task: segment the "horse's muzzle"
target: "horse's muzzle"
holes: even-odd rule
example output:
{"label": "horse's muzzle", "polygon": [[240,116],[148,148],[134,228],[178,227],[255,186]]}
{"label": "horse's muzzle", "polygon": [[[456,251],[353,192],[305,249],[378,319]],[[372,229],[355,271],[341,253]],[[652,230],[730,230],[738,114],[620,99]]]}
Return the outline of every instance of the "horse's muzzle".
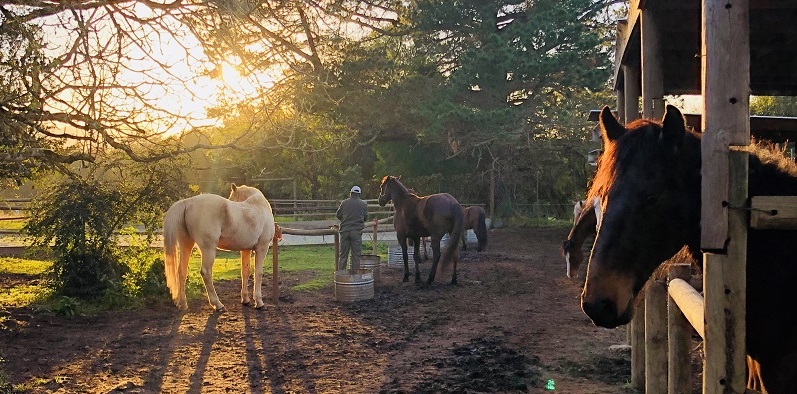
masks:
{"label": "horse's muzzle", "polygon": [[591,303],[582,299],[582,309],[590,318],[596,326],[607,328],[614,328],[628,323],[631,319],[634,309],[627,305],[622,315],[618,315],[618,311],[615,302],[607,298],[603,298]]}

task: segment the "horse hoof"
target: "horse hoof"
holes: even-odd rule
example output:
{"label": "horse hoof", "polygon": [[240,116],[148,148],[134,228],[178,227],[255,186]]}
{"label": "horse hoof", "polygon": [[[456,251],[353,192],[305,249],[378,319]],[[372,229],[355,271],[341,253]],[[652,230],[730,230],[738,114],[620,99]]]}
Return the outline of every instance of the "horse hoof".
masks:
{"label": "horse hoof", "polygon": [[214,310],[218,313],[222,313],[226,312],[226,307],[222,306],[217,308]]}
{"label": "horse hoof", "polygon": [[403,282],[408,282],[409,280],[409,276],[407,275],[406,274],[403,278]]}
{"label": "horse hoof", "polygon": [[260,304],[255,304],[254,309],[258,309],[259,310],[264,308],[265,306],[265,304],[261,302]]}
{"label": "horse hoof", "polygon": [[453,280],[449,283],[452,285],[458,285],[458,283],[457,279],[451,279]]}
{"label": "horse hoof", "polygon": [[249,300],[242,300],[241,303],[242,305],[246,305],[247,306],[251,304],[251,301]]}

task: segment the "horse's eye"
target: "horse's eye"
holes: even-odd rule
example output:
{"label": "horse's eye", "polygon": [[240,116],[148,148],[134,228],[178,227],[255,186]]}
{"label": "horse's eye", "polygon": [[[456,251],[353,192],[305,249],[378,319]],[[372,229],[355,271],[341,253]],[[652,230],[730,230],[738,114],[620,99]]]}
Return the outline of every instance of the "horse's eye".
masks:
{"label": "horse's eye", "polygon": [[658,200],[658,195],[653,194],[649,194],[646,198],[646,202],[649,204],[655,204]]}

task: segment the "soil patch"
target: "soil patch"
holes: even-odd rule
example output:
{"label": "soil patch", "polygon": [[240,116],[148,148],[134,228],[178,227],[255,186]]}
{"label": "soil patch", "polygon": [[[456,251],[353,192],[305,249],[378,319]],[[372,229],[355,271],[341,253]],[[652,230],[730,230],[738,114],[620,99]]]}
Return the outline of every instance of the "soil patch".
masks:
{"label": "soil patch", "polygon": [[[5,360],[2,367],[13,384],[24,384],[30,392],[89,393],[186,393],[545,393],[549,383],[560,393],[627,393],[630,377],[629,354],[609,352],[608,346],[626,342],[625,329],[607,330],[594,327],[580,309],[578,298],[583,283],[567,279],[559,248],[568,231],[561,228],[518,228],[492,230],[487,252],[463,251],[458,269],[459,285],[450,286],[450,270],[439,271],[435,285],[425,286],[402,282],[403,270],[382,268],[373,300],[351,303],[336,302],[332,284],[318,292],[297,292],[281,286],[280,303],[257,310],[238,304],[239,281],[216,281],[217,290],[228,311],[222,314],[213,313],[204,298],[191,301],[187,312],[180,313],[165,300],[144,310],[107,312],[99,316],[68,319],[26,309],[6,309],[2,318],[15,324],[0,325],[0,356]],[[25,278],[0,276],[0,289]],[[426,279],[431,262],[421,263],[422,278]],[[292,283],[296,279],[285,277],[282,284]]]}

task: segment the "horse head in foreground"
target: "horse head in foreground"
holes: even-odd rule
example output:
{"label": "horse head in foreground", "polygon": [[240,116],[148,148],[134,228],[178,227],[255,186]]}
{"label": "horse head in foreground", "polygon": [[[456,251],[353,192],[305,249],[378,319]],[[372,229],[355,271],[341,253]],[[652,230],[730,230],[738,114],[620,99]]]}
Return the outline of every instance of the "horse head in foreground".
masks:
{"label": "horse head in foreground", "polygon": [[453,271],[451,283],[456,285],[457,281],[456,267],[458,258],[458,243],[462,235],[464,215],[463,210],[458,201],[448,193],[441,193],[420,197],[409,191],[395,176],[385,176],[381,182],[378,203],[384,207],[389,201],[393,201],[395,212],[393,223],[397,234],[397,240],[402,249],[405,272],[403,282],[409,281],[409,271],[407,247],[407,239],[411,240],[414,246],[415,278],[415,283],[421,283],[419,266],[420,260],[420,239],[427,236],[431,237],[431,245],[433,253],[433,262],[428,279],[427,284],[431,284],[434,280],[438,264],[441,257],[440,242],[444,234],[449,234],[449,241],[443,262],[444,268],[449,261],[453,260]]}
{"label": "horse head in foreground", "polygon": [[[634,299],[656,268],[686,245],[697,260],[702,261],[699,251],[701,203],[701,135],[687,129],[682,114],[674,107],[668,106],[662,121],[637,120],[625,126],[618,122],[607,107],[600,113],[600,126],[603,132],[604,148],[588,198],[599,198],[602,215],[588,267],[586,282],[581,296],[582,308],[597,326],[611,328],[628,323],[633,315]],[[793,313],[792,289],[797,275],[794,253],[789,247],[797,238],[797,231],[749,229],[747,253],[747,286],[746,339],[747,353],[759,365],[765,388],[772,393],[791,392],[797,385],[797,319]],[[749,152],[749,195],[797,195],[797,165],[779,152],[754,144],[743,149]]]}
{"label": "horse head in foreground", "polygon": [[[232,184],[229,199],[213,194],[201,194],[175,202],[166,212],[163,229],[166,278],[173,300],[180,309],[187,309],[187,304],[185,291],[189,259],[194,245],[198,245],[201,255],[201,275],[206,289],[209,302],[216,311],[222,312],[226,309],[219,299],[212,282],[212,269],[217,249],[241,252],[241,303],[246,304],[253,302],[256,308],[263,308],[262,291],[263,263],[276,230],[272,210],[269,202],[258,188],[246,186],[237,186]],[[248,289],[248,282],[250,274],[250,260],[252,251],[256,252],[252,294]]]}

